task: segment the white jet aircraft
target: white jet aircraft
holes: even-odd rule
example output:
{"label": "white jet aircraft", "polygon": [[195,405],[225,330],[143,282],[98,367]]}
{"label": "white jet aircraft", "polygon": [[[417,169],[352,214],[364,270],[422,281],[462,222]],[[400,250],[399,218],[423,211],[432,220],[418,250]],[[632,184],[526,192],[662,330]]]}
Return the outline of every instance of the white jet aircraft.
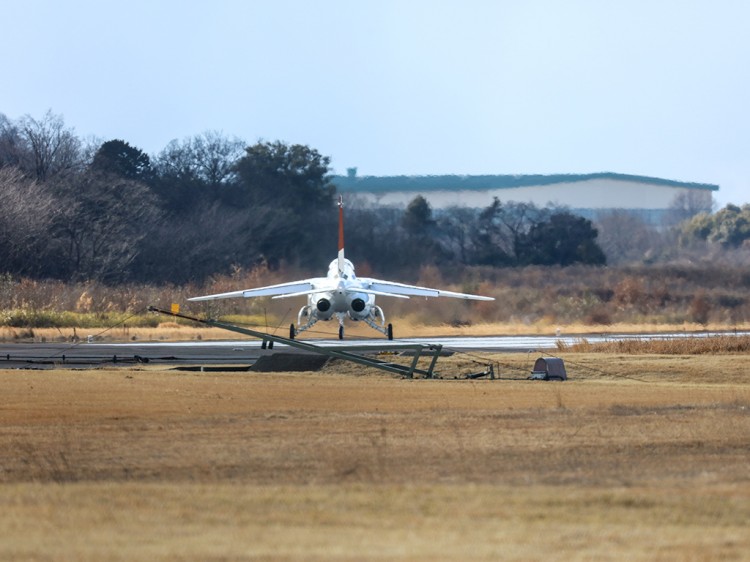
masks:
{"label": "white jet aircraft", "polygon": [[329,320],[335,315],[339,322],[339,340],[344,338],[344,320],[347,316],[353,321],[363,321],[392,340],[393,336],[392,324],[385,325],[385,317],[382,309],[375,304],[375,296],[403,298],[407,299],[412,296],[425,297],[445,297],[485,301],[491,301],[496,299],[489,297],[448,291],[369,278],[356,278],[353,263],[344,257],[343,200],[339,196],[339,236],[338,257],[330,263],[326,277],[313,278],[250,289],[190,298],[189,301],[200,301],[238,297],[253,298],[270,296],[274,299],[307,296],[308,304],[300,309],[296,325],[290,324],[290,338],[293,339],[299,333],[309,329],[320,320]]}

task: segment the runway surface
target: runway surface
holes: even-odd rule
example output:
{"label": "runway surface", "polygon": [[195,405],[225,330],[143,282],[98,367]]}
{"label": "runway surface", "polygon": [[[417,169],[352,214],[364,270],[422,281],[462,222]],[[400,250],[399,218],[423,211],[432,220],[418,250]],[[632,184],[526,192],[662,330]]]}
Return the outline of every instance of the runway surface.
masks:
{"label": "runway surface", "polygon": [[[90,367],[105,364],[119,365],[136,364],[196,365],[252,365],[259,357],[277,352],[292,353],[306,353],[299,350],[277,342],[272,349],[264,348],[260,340],[248,340],[165,342],[93,343],[0,343],[0,368],[21,368]],[[445,351],[470,352],[504,352],[555,351],[559,342],[570,345],[584,338],[591,343],[627,339],[666,339],[688,337],[707,337],[718,333],[703,332],[699,333],[578,335],[572,336],[508,336],[409,338],[390,341],[382,339],[306,340],[302,341],[324,347],[361,352],[391,346],[395,348],[422,345],[441,345]],[[736,335],[748,335],[744,332]]]}

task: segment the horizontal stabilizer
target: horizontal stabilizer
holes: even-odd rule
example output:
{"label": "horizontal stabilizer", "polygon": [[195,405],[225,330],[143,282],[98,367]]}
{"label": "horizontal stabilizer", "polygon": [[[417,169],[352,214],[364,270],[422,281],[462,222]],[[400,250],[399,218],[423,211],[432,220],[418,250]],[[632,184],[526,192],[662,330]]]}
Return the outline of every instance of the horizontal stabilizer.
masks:
{"label": "horizontal stabilizer", "polygon": [[[293,293],[285,293],[271,297],[274,299],[289,298],[333,291],[338,290],[334,287],[328,287],[322,286],[317,288]],[[348,293],[360,293],[401,298],[408,299],[409,297],[402,294],[396,294],[389,292],[384,292],[368,289],[359,288],[355,286],[344,289]]]}
{"label": "horizontal stabilizer", "polygon": [[331,289],[321,288],[316,289],[308,289],[292,293],[288,293],[278,294],[272,297],[272,299],[276,299],[289,298],[301,296],[307,296],[313,294],[326,292]]}

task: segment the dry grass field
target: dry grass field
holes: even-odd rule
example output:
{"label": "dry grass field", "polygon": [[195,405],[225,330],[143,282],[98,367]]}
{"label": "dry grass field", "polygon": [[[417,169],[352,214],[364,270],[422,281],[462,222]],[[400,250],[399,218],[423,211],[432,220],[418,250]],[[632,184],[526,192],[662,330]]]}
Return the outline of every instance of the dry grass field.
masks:
{"label": "dry grass field", "polygon": [[[188,373],[164,370],[0,371],[0,560],[311,560],[750,560],[750,355],[685,356],[564,353],[570,380],[562,383],[515,380],[401,380],[335,362],[319,373],[277,374],[231,373]],[[521,379],[535,357],[509,353],[490,357],[504,377]],[[463,355],[440,359],[437,370],[446,378],[482,368]]]}

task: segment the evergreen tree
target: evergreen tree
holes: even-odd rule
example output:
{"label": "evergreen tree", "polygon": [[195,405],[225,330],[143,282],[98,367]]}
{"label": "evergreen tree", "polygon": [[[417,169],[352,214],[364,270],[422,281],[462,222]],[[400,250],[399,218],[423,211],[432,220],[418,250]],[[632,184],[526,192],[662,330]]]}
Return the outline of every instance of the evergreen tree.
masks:
{"label": "evergreen tree", "polygon": [[592,265],[604,265],[606,261],[605,255],[596,242],[597,231],[589,220],[566,212],[559,212],[551,215],[548,220],[533,225],[527,234],[520,238],[518,256],[519,262],[523,264],[568,266],[577,263]]}

